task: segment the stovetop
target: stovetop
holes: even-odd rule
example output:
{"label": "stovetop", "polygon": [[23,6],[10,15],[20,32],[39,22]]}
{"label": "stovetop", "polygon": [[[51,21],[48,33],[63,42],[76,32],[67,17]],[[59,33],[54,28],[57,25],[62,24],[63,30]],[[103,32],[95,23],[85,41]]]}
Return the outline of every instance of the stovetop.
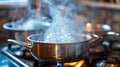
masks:
{"label": "stovetop", "polygon": [[[87,62],[85,59],[86,64],[85,67],[89,67],[88,65],[90,65],[90,67],[104,67],[104,66],[105,65],[109,66],[112,64],[113,66],[113,63],[116,67],[116,65],[119,67],[120,65],[120,42],[118,38],[117,41],[113,41],[116,40],[117,37],[113,38],[113,35],[112,38],[108,40],[101,41],[100,43],[94,43],[92,47],[91,45],[90,47],[88,55],[88,57]],[[20,48],[18,47],[12,47],[6,46],[2,48],[2,53],[8,57],[9,58],[16,63],[16,65],[20,66],[21,67],[35,67],[35,62],[37,62],[32,56],[28,56],[26,59],[26,55],[30,55],[29,54],[23,53],[21,54],[22,56],[23,57],[19,56],[19,53],[15,53],[20,51],[19,50],[24,52],[26,51],[26,49],[22,47],[22,49],[20,46]],[[63,67],[60,65],[62,64],[58,63],[56,65],[58,64],[59,65],[61,66],[56,66],[59,67]],[[50,67],[55,67],[56,67],[53,63],[53,66]],[[102,63],[103,64],[104,64],[103,66],[100,66]],[[50,65],[49,63],[46,64]],[[41,66],[44,67],[47,67],[45,66]],[[98,46],[93,46],[95,45],[96,45]],[[18,48],[20,49],[18,50],[17,50]],[[80,62],[82,60],[81,58]],[[40,66],[38,66],[38,67],[42,67]],[[48,67],[49,67],[51,66],[47,66]],[[64,66],[67,67],[69,66]],[[37,64],[39,64],[38,62]],[[44,63],[43,65],[45,65]],[[95,66],[97,65],[99,66],[97,66]],[[110,40],[112,41],[109,41]],[[11,48],[13,49],[10,49]],[[114,60],[114,63],[113,62]]]}
{"label": "stovetop", "polygon": [[25,67],[30,67],[28,66],[33,67],[34,61],[32,60],[27,59],[29,60],[25,59],[23,59],[12,54],[8,48],[8,46],[5,47],[1,49],[3,50],[1,50],[3,54],[4,54],[14,62],[17,63],[15,64],[19,66],[22,67],[20,66]]}
{"label": "stovetop", "polygon": [[[63,67],[68,67],[68,65],[73,66],[73,64],[65,63],[64,66],[63,65],[62,63],[52,63],[46,62],[48,63],[43,63],[37,64],[40,62],[36,63],[34,63],[38,61],[33,59],[28,59],[27,57],[27,59],[20,56],[14,55],[16,54],[11,53],[11,50],[7,47],[9,46],[4,46],[6,47],[2,48],[2,50],[1,50],[3,54],[7,56],[12,62],[14,62],[15,67]],[[84,62],[85,64],[85,60],[81,60],[81,61],[78,62]],[[75,64],[75,63],[78,64],[76,62],[72,62]],[[16,50],[16,52],[17,52],[17,51]],[[36,65],[37,66],[35,66],[35,65]]]}
{"label": "stovetop", "polygon": [[[11,53],[11,50],[9,50],[8,46],[3,47],[1,51],[2,51],[3,54],[6,55],[8,58],[14,62],[15,67],[36,67],[34,65],[35,60],[34,59],[29,59],[28,58],[27,59],[22,57],[17,56]],[[92,57],[92,61],[89,61],[87,63],[91,62],[91,64],[88,65],[94,65],[90,67],[95,67],[96,64],[98,65],[98,63],[96,63],[96,60],[97,62],[99,61],[100,62],[99,64],[105,62],[106,55],[102,53],[100,53],[100,54],[98,53],[95,56],[94,53],[89,54],[89,56],[91,56]],[[51,67],[56,67],[56,66],[51,66]],[[42,67],[45,67],[45,66],[42,66]],[[100,62],[101,60],[102,62]],[[100,54],[102,54],[100,55]],[[92,50],[92,49],[91,49]],[[99,50],[98,51],[99,51]],[[95,64],[96,63],[96,64]],[[48,64],[49,65],[49,64]],[[57,64],[56,64],[57,65]],[[40,67],[41,67],[41,66]],[[49,67],[49,66],[48,66]],[[58,67],[59,67],[59,66]],[[61,67],[62,67],[62,66]]]}
{"label": "stovetop", "polygon": [[[48,63],[50,62],[44,63],[40,63],[38,62],[37,64],[37,60],[33,60],[35,59],[31,57],[30,59],[26,58],[25,59],[25,55],[24,57],[18,56],[12,53],[8,46],[4,46],[6,47],[3,47],[1,51],[2,51],[3,54],[7,56],[10,60],[14,62],[15,66],[16,67],[68,67],[69,66],[73,66],[73,64],[65,63],[64,62],[64,66],[63,65],[62,63]],[[84,62],[84,64],[86,60],[82,60],[80,61],[78,62]],[[77,65],[77,62],[72,62],[75,64],[76,63]],[[15,48],[14,47],[14,49],[15,49]],[[17,52],[17,51],[16,50],[16,52]],[[19,52],[19,51],[18,50],[18,52]],[[31,60],[31,58],[32,58],[32,59]],[[35,62],[36,62],[36,63],[35,64]],[[86,65],[85,64],[85,66],[86,66]]]}

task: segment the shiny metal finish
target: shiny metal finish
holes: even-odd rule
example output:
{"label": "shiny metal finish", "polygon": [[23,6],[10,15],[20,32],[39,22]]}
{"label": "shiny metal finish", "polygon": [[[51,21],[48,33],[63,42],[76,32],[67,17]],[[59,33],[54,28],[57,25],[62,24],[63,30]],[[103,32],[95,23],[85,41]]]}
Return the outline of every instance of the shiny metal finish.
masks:
{"label": "shiny metal finish", "polygon": [[[19,40],[22,41],[26,41],[24,42],[28,41],[27,38],[30,34],[40,33],[45,31],[48,27],[48,26],[43,25],[42,24],[40,28],[34,29],[20,29],[12,27],[12,23],[8,22],[10,23],[5,23],[3,26],[3,27],[6,31],[7,29],[9,34],[8,37],[8,38],[13,39]],[[43,30],[43,28],[44,28],[44,29]]]}
{"label": "shiny metal finish", "polygon": [[[87,54],[89,47],[89,42],[91,38],[87,38],[89,37],[87,35],[83,37],[84,39],[85,40],[80,42],[66,43],[50,43],[44,42],[41,40],[42,41],[37,41],[37,40],[33,38],[37,37],[39,36],[35,36],[35,34],[34,34],[30,36],[28,36],[28,41],[29,39],[30,43],[26,43],[22,42],[22,43],[17,41],[8,39],[8,41],[9,41],[20,44],[23,46],[29,47],[31,53],[33,57],[41,62],[67,62],[80,60],[81,58],[85,58]],[[43,39],[42,37],[41,35],[41,39]]]}
{"label": "shiny metal finish", "polygon": [[86,57],[86,55],[88,51],[89,41],[91,38],[87,38],[89,37],[87,35],[83,37],[84,39],[85,40],[81,42],[67,43],[51,43],[43,42],[42,39],[44,38],[41,38],[41,41],[36,41],[38,40],[34,37],[38,37],[41,35],[37,35],[35,34],[28,37],[29,42],[30,40],[33,44],[32,45],[33,47],[31,49],[32,54],[36,59],[45,61],[50,62],[48,61],[52,62],[50,61],[55,62],[63,62],[74,61],[79,60],[84,57]]}
{"label": "shiny metal finish", "polygon": [[38,59],[46,61],[54,61],[58,62],[59,60],[59,62],[63,61],[64,62],[69,61],[73,61],[81,59],[83,57],[85,57],[85,55],[87,52],[88,48],[87,47],[88,43],[86,40],[85,42],[77,43],[65,43],[61,44],[53,43],[38,43],[34,42],[33,45],[32,49],[31,50],[31,51],[37,58]]}

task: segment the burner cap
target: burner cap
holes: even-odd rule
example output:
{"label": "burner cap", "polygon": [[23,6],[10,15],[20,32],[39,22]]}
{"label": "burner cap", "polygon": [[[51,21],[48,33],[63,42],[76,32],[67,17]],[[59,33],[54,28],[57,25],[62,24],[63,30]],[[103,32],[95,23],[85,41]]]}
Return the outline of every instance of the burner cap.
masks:
{"label": "burner cap", "polygon": [[120,64],[120,59],[119,59],[115,57],[109,57],[108,59],[107,57],[106,63],[111,64]]}
{"label": "burner cap", "polygon": [[111,64],[120,64],[120,51],[112,51],[112,53],[110,54],[106,60],[106,63]]}
{"label": "burner cap", "polygon": [[104,64],[100,67],[120,67],[120,64]]}
{"label": "burner cap", "polygon": [[103,60],[95,64],[96,66],[97,67],[120,67],[120,62],[115,60],[117,59],[112,57],[110,58],[108,59],[110,60],[105,61],[107,60]]}

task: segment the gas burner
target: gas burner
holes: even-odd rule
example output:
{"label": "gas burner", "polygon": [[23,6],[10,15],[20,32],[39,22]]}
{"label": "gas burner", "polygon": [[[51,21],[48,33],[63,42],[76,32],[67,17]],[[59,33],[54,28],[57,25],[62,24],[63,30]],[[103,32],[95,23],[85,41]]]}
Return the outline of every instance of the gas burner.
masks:
{"label": "gas burner", "polygon": [[[107,52],[106,47],[101,45],[102,46],[99,46],[91,47],[89,51],[89,57],[88,57],[91,65],[94,65],[93,66],[94,67],[96,62],[100,60],[104,60],[107,56]],[[92,67],[92,66],[91,66],[91,67]]]}
{"label": "gas burner", "polygon": [[114,50],[115,51],[111,51],[110,55],[109,53],[107,60],[106,58],[106,63],[115,64],[120,64],[120,51],[118,51]]}
{"label": "gas burner", "polygon": [[2,53],[8,57],[9,59],[15,63],[16,66],[17,64],[17,67],[76,67],[74,65],[78,66],[79,67],[84,66],[82,67],[86,67],[90,66],[89,63],[90,62],[86,59],[80,60],[76,62],[71,62],[65,63],[55,62],[57,63],[53,62],[54,63],[48,62],[40,62],[36,60],[32,59],[32,60],[22,58],[16,57],[16,56],[11,54],[8,50],[7,46],[3,48],[2,49]]}
{"label": "gas burner", "polygon": [[28,66],[33,67],[34,61],[33,59],[29,60],[31,59],[27,59],[23,58],[26,56],[21,57],[21,58],[16,56],[9,52],[9,50],[8,46],[5,47],[1,49],[3,50],[1,50],[4,55],[6,55],[9,59],[15,63],[16,63],[17,66],[24,67],[30,67]]}
{"label": "gas burner", "polygon": [[63,63],[58,63],[60,62],[56,63],[58,62],[54,63],[50,62],[46,62],[42,63],[36,60],[35,62],[34,60],[34,67],[62,67],[63,65]]}
{"label": "gas burner", "polygon": [[18,57],[21,58],[28,59],[32,59],[32,57],[29,51],[26,47],[23,47],[19,45],[15,44],[8,44],[8,50],[7,51],[13,55]]}
{"label": "gas burner", "polygon": [[109,54],[107,58],[105,59],[107,60],[103,60],[97,63],[96,62],[96,67],[120,67],[120,51],[112,51],[111,54]]}
{"label": "gas burner", "polygon": [[111,64],[113,63],[109,64],[111,63],[106,63],[106,61],[105,60],[101,60],[103,61],[99,61],[98,64],[97,62],[95,67],[120,67],[120,64]]}

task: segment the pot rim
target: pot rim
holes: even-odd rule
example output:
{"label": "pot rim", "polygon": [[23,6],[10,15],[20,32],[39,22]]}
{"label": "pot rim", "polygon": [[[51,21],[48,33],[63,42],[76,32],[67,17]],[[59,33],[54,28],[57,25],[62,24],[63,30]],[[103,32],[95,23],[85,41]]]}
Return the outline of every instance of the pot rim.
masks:
{"label": "pot rim", "polygon": [[[17,28],[13,28],[11,22],[10,22],[3,24],[3,28],[7,30],[11,30],[14,31],[12,30],[17,31],[21,31],[28,30],[29,31],[42,29],[42,27],[33,29],[29,29]],[[40,25],[42,26],[49,27],[47,25],[43,24]]]}
{"label": "pot rim", "polygon": [[38,40],[40,41],[33,40],[30,38],[38,35],[41,35],[39,34],[34,34],[30,35],[26,38],[30,41],[36,43],[40,43],[47,44],[45,43],[54,44],[71,44],[78,43],[82,42],[80,43],[88,41],[93,38],[91,37],[93,36],[91,36],[87,34],[88,35],[84,34],[81,34],[81,36],[85,36],[86,38],[86,40],[81,41],[69,42],[63,43],[65,42],[57,42],[59,43],[55,42],[48,42],[42,41]]}

